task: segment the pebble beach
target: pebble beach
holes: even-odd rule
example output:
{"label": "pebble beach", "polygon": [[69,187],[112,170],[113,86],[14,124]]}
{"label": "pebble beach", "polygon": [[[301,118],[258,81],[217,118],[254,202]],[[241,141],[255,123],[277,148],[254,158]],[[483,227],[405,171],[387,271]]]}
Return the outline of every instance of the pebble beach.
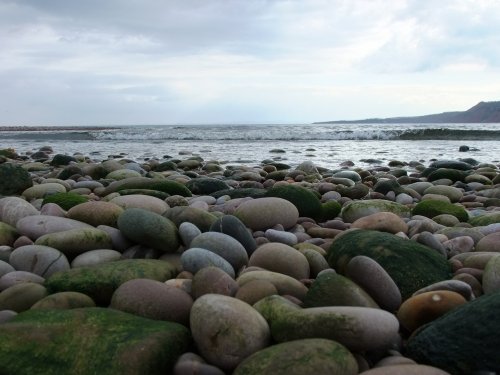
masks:
{"label": "pebble beach", "polygon": [[[278,157],[234,165],[187,152],[162,158],[137,159],[118,153],[102,160],[84,150],[62,154],[48,144],[27,152],[9,148],[0,149],[0,361],[2,374],[258,374],[421,375],[460,374],[492,375],[500,373],[499,346],[500,262],[500,165],[493,155],[489,160],[477,160],[463,148],[462,158],[422,160],[387,160],[361,164],[346,159],[331,169],[308,160],[292,164]],[[269,155],[285,155],[290,151],[269,147]]]}

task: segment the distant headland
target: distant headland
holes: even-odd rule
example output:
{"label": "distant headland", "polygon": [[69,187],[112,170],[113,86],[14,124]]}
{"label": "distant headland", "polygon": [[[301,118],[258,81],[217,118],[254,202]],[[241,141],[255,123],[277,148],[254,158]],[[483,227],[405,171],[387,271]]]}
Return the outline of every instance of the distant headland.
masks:
{"label": "distant headland", "polygon": [[337,121],[315,122],[315,124],[339,124],[360,123],[383,124],[406,123],[500,123],[500,101],[493,101],[491,102],[481,102],[466,111],[447,112],[422,116],[408,117],[378,118],[374,118],[359,120],[343,120]]}

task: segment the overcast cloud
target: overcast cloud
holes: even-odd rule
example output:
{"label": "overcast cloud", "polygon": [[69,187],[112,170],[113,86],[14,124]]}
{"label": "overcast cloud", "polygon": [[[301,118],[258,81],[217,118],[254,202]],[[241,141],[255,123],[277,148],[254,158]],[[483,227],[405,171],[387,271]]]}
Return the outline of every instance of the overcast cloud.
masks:
{"label": "overcast cloud", "polygon": [[127,124],[228,123],[300,123],[326,120],[425,114],[450,110],[464,110],[480,101],[500,100],[500,1],[494,0],[191,0],[35,0],[17,1],[1,0],[0,5],[0,125],[80,125]]}

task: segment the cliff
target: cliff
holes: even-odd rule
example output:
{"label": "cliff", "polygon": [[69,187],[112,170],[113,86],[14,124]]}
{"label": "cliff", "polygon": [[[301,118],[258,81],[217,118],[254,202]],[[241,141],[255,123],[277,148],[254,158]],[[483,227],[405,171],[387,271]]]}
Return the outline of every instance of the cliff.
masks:
{"label": "cliff", "polygon": [[316,124],[355,123],[372,123],[376,124],[395,123],[500,123],[500,101],[495,101],[493,102],[481,102],[466,111],[450,112],[420,116],[410,117],[376,118],[366,119],[360,120],[316,122]]}

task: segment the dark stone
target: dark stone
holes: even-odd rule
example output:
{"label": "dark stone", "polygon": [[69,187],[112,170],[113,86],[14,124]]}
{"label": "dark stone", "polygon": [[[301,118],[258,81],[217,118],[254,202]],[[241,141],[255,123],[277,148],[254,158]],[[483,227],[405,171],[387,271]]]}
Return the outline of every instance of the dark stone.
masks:
{"label": "dark stone", "polygon": [[232,215],[226,215],[219,218],[210,226],[210,231],[218,232],[226,234],[234,238],[240,242],[243,246],[247,252],[249,256],[253,253],[257,246],[256,242],[244,224],[236,217]]}
{"label": "dark stone", "polygon": [[76,158],[72,157],[72,156],[60,154],[55,154],[50,164],[53,166],[56,166],[69,165],[70,162],[76,162]]}
{"label": "dark stone", "polygon": [[193,194],[200,195],[207,195],[218,191],[223,190],[229,189],[229,185],[228,185],[223,181],[218,179],[212,178],[194,178],[187,182],[186,186]]}
{"label": "dark stone", "polygon": [[33,184],[30,174],[24,169],[20,166],[10,163],[0,164],[0,196],[20,195],[23,191],[32,186]]}
{"label": "dark stone", "polygon": [[434,168],[441,168],[454,169],[466,171],[472,169],[472,165],[469,164],[462,161],[450,160],[439,160],[432,163],[431,163],[429,167]]}
{"label": "dark stone", "polygon": [[469,146],[465,145],[463,145],[459,147],[459,152],[466,152],[470,150]]}

